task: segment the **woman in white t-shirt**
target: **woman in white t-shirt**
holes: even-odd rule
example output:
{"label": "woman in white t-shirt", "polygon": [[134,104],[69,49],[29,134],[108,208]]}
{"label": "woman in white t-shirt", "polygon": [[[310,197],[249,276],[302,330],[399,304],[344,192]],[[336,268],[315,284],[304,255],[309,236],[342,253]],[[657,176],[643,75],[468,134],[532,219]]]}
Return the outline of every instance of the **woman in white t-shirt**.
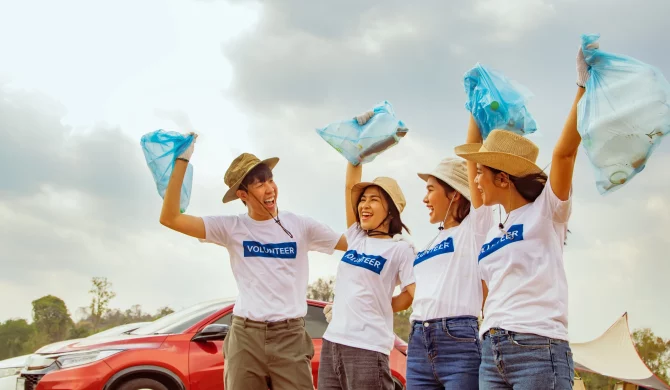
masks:
{"label": "woman in white t-shirt", "polygon": [[563,261],[563,249],[571,207],[572,177],[576,157],[581,138],[577,130],[577,105],[584,92],[588,71],[580,48],[577,58],[578,91],[569,115],[553,152],[549,177],[535,163],[539,152],[538,147],[528,139],[508,131],[493,130],[482,144],[479,130],[471,117],[467,144],[457,147],[455,153],[469,161],[470,176],[476,169],[476,180],[485,205],[499,205],[505,208],[507,215],[498,226],[491,229],[478,257],[481,273],[489,289],[484,311],[484,317],[480,332],[482,339],[482,362],[480,368],[480,389],[572,389],[574,378],[574,365],[568,339],[568,290]]}
{"label": "woman in white t-shirt", "polygon": [[400,217],[406,203],[403,193],[395,180],[387,177],[379,177],[370,182],[361,182],[362,167],[348,164],[346,180],[346,210],[348,230],[345,234],[348,245],[348,249],[338,266],[332,311],[326,312],[330,322],[323,338],[317,386],[319,390],[342,389],[385,389],[392,390],[394,386],[390,370],[389,355],[394,345],[392,294],[397,286],[413,295],[414,285],[412,266],[416,253],[412,245],[401,238],[402,229],[407,230]]}
{"label": "woman in white t-shirt", "polygon": [[478,334],[478,317],[481,312],[485,291],[478,267],[477,256],[493,221],[490,207],[482,207],[482,199],[474,181],[474,174],[469,181],[466,163],[463,159],[450,157],[442,160],[432,172],[418,174],[426,183],[426,195],[423,200],[429,210],[429,216],[431,224],[439,224],[438,233],[417,256],[413,263],[416,286],[412,307],[407,366],[407,389],[478,389],[481,349]]}

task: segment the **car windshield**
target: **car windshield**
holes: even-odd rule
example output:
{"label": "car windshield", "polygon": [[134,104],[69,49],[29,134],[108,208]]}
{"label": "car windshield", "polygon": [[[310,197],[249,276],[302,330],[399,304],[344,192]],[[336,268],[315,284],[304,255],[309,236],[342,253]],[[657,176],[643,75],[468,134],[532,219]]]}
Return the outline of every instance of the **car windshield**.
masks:
{"label": "car windshield", "polygon": [[190,307],[170,314],[155,321],[147,325],[141,327],[128,334],[135,335],[169,334],[182,332],[202,319],[223,308],[234,303],[234,300],[217,300],[202,303]]}

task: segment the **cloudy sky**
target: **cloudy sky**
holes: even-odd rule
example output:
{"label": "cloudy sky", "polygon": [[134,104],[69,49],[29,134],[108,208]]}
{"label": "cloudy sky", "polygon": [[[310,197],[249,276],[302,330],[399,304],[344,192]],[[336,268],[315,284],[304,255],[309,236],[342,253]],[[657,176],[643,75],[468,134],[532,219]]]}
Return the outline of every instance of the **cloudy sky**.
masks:
{"label": "cloudy sky", "polygon": [[[241,151],[282,158],[275,172],[280,191],[279,207],[312,216],[341,231],[345,228],[343,192],[345,160],[315,134],[314,128],[354,115],[387,99],[410,128],[410,136],[364,169],[364,179],[386,174],[399,180],[409,203],[403,216],[421,247],[435,234],[422,203],[423,184],[415,172],[431,168],[464,140],[468,113],[464,110],[463,73],[477,62],[499,69],[528,87],[536,94],[529,105],[541,129],[531,138],[541,146],[539,165],[546,165],[576,91],[574,61],[581,33],[601,32],[601,48],[633,56],[670,72],[670,59],[663,34],[670,5],[666,0],[644,0],[635,4],[621,0],[516,0],[424,1],[420,2],[343,0],[338,2],[211,0],[120,0],[113,2],[0,0],[0,295],[0,321],[15,317],[30,318],[31,301],[49,293],[63,298],[72,313],[87,303],[91,276],[108,276],[118,295],[112,305],[124,309],[137,302],[150,312],[166,304],[178,309],[211,298],[237,293],[226,250],[172,232],[158,224],[161,203],[139,145],[141,135],[159,128],[200,133],[192,163],[196,172],[189,214],[202,215],[244,212],[241,203],[223,205],[219,200],[226,189],[222,177],[230,161]],[[621,190],[603,198],[595,188],[593,172],[582,150],[578,159],[574,184],[574,209],[565,257],[570,289],[570,333],[578,342],[597,336],[627,310],[632,327],[648,327],[670,338],[670,318],[665,291],[670,268],[667,252],[670,223],[670,175],[670,141],[665,141],[641,175]],[[311,259],[310,280],[335,274],[338,258],[315,254]]]}

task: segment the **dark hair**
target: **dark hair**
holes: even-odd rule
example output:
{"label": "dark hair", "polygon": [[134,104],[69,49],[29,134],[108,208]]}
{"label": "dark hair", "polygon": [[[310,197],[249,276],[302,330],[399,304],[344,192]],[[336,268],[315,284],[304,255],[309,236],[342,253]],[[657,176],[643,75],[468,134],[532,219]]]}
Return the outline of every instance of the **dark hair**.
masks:
{"label": "dark hair", "polygon": [[[457,205],[455,218],[456,222],[461,223],[469,214],[471,206],[470,202],[465,196],[461,196],[461,199]],[[435,178],[440,185],[444,190],[448,198],[448,193],[455,191],[452,187],[445,182],[438,178]]]}
{"label": "dark hair", "polygon": [[[536,200],[542,192],[548,179],[547,175],[543,172],[535,174],[531,174],[521,177],[512,176],[508,174],[510,179],[524,199],[532,202]],[[490,167],[486,167],[489,169],[495,174],[502,172],[504,172]],[[567,245],[567,234],[572,232],[568,229],[566,229],[566,238],[563,245]]]}
{"label": "dark hair", "polygon": [[[244,191],[248,193],[248,187],[253,184],[257,182],[263,183],[273,178],[273,174],[271,169],[265,164],[259,164],[247,173],[240,185],[239,189]],[[246,206],[246,203],[243,199],[242,201]]]}
{"label": "dark hair", "polygon": [[[401,221],[400,213],[395,205],[395,204],[388,193],[378,186],[374,185],[382,194],[387,203],[389,208],[390,218],[389,230],[388,234],[392,237],[397,234],[401,234],[403,227],[407,232],[409,234],[411,234],[409,228]],[[356,209],[355,215],[356,217],[356,222],[360,224],[360,218],[359,214]],[[364,194],[364,190],[360,195],[356,203],[359,204]]]}
{"label": "dark hair", "polygon": [[[531,202],[534,202],[542,192],[545,187],[548,176],[543,172],[531,174],[519,177],[508,174],[510,180],[523,198]],[[494,175],[505,171],[498,170],[490,167],[486,167],[494,173]]]}

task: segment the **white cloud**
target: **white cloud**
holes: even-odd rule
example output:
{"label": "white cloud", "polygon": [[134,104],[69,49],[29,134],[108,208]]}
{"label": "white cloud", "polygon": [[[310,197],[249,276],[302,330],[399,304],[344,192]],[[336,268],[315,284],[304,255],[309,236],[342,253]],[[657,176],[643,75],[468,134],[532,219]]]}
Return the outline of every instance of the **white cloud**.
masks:
{"label": "white cloud", "polygon": [[490,29],[483,30],[484,35],[493,41],[500,41],[509,42],[515,40],[524,33],[530,33],[537,28],[541,26],[554,16],[556,12],[553,4],[545,0],[507,0],[503,1],[493,0],[474,0],[472,4],[472,17],[484,22],[490,26]]}
{"label": "white cloud", "polygon": [[[12,2],[12,13],[0,13],[0,50],[6,54],[0,66],[1,77],[12,79],[11,88],[0,88],[0,165],[7,167],[0,182],[0,290],[14,299],[0,309],[0,319],[15,316],[30,317],[30,301],[48,293],[63,297],[72,312],[86,304],[90,276],[109,276],[118,294],[113,305],[124,308],[138,302],[151,311],[166,304],[177,307],[237,292],[225,249],[200,243],[159,226],[160,200],[138,146],[140,135],[153,130],[194,127],[200,134],[193,159],[195,182],[189,212],[198,215],[244,212],[241,203],[222,205],[223,173],[234,156],[241,151],[282,158],[275,171],[280,190],[279,207],[315,217],[338,230],[344,230],[344,159],[316,135],[314,129],[332,121],[351,116],[387,98],[410,129],[409,136],[365,168],[364,179],[387,174],[398,180],[409,203],[402,217],[413,232],[412,240],[420,247],[435,234],[435,226],[429,225],[422,201],[424,185],[415,172],[430,168],[465,138],[466,117],[461,75],[478,60],[500,69],[535,92],[532,109],[542,129],[540,162],[547,161],[574,94],[574,42],[578,41],[577,28],[597,27],[624,52],[632,47],[665,70],[670,60],[655,44],[651,32],[663,27],[666,2],[653,3],[653,15],[625,2],[608,5],[614,14],[600,15],[598,25],[579,11],[588,5],[572,2],[554,6],[539,0],[494,3],[487,0],[452,2],[433,1],[422,6],[396,1],[385,3],[346,1],[326,5],[287,0],[275,3],[208,1],[133,2],[126,0],[100,8],[83,1],[43,2],[38,16],[32,3]],[[660,147],[643,173],[619,192],[603,197],[597,194],[588,162],[581,152],[575,176],[575,205],[565,258],[570,288],[570,331],[577,340],[596,336],[626,310],[633,326],[649,326],[659,333],[670,337],[670,319],[658,290],[670,270],[665,254],[670,228],[664,167],[670,163],[665,145]],[[315,254],[311,261],[310,280],[335,273],[338,257]],[[480,38],[489,31],[509,44]],[[19,88],[41,90],[55,101]],[[636,27],[633,33],[620,31],[623,23]],[[469,9],[474,19],[461,16],[459,9]],[[508,43],[523,38],[520,48]],[[639,45],[641,35],[650,46]],[[538,48],[529,56],[527,47]]]}

